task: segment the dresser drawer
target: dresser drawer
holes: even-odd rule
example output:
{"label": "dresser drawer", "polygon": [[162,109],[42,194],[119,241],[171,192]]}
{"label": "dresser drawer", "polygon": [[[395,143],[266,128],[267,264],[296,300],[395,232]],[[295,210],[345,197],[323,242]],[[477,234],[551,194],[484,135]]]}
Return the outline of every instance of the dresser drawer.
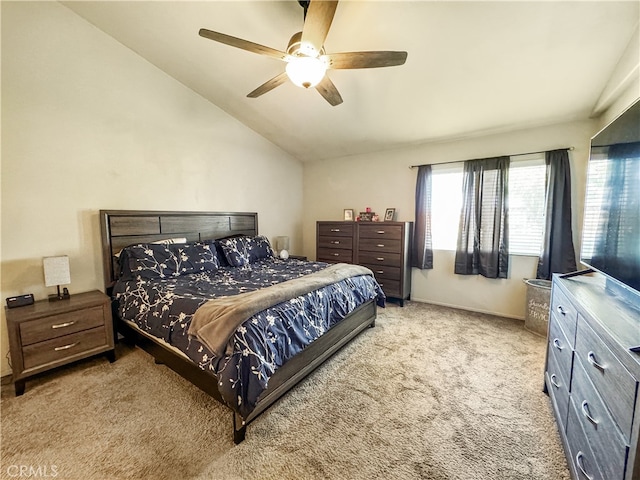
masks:
{"label": "dresser drawer", "polygon": [[550,358],[552,355],[556,362],[558,372],[559,372],[568,388],[571,381],[571,373],[573,358],[573,351],[570,345],[558,323],[555,319],[551,320],[549,328],[549,344],[548,349]]}
{"label": "dresser drawer", "polygon": [[578,419],[578,414],[575,408],[573,401],[570,401],[567,423],[566,435],[568,440],[571,460],[577,474],[577,479],[582,480],[613,480],[615,479],[605,478],[600,471],[588,441]]}
{"label": "dresser drawer", "polygon": [[397,225],[386,225],[382,224],[374,225],[370,225],[360,224],[359,229],[359,237],[362,239],[375,239],[396,240],[400,243],[403,237],[402,231],[402,227]]}
{"label": "dresser drawer", "polygon": [[560,289],[555,286],[552,291],[551,307],[550,308],[552,316],[554,315],[564,332],[573,349],[574,346],[577,320],[577,310]]}
{"label": "dresser drawer", "polygon": [[27,346],[23,348],[24,368],[28,369],[44,365],[60,360],[66,359],[75,355],[103,346],[107,346],[107,340],[104,325],[96,328],[90,329]]}
{"label": "dresser drawer", "polygon": [[569,402],[569,383],[563,377],[557,364],[557,360],[553,355],[549,355],[548,360],[546,376],[546,382],[549,393],[557,410],[558,422],[562,430],[564,430],[566,426]]}
{"label": "dresser drawer", "polygon": [[394,280],[399,282],[401,278],[401,268],[392,266],[380,265],[364,264],[362,265],[372,270],[377,280],[382,280],[380,279],[389,280]]}
{"label": "dresser drawer", "polygon": [[383,290],[386,296],[393,297],[399,297],[401,294],[400,282],[399,281],[384,279],[376,279]]}
{"label": "dresser drawer", "polygon": [[380,238],[361,238],[359,242],[359,248],[361,253],[365,253],[362,251],[371,252],[385,252],[396,253],[400,254],[402,249],[402,243],[400,240],[396,240]]}
{"label": "dresser drawer", "polygon": [[345,250],[325,248],[317,248],[317,259],[318,261],[334,263],[352,263],[353,259],[353,255],[351,250]]}
{"label": "dresser drawer", "polygon": [[579,360],[574,368],[574,381],[571,394],[573,405],[578,413],[577,417],[592,449],[595,458],[602,471],[603,476],[608,479],[623,479],[625,462],[627,455],[627,446],[618,428],[602,400],[591,383],[581,363]]}
{"label": "dresser drawer", "polygon": [[577,361],[581,362],[586,373],[604,401],[625,438],[629,442],[637,392],[637,381],[606,346],[584,319],[580,317],[576,338],[576,353]]}
{"label": "dresser drawer", "polygon": [[104,316],[103,307],[95,307],[28,321],[21,323],[20,328],[20,337],[23,346],[63,336],[69,334],[96,327],[104,324]]}
{"label": "dresser drawer", "polygon": [[398,266],[401,265],[401,255],[397,253],[391,253],[381,252],[377,253],[371,252],[366,252],[360,251],[358,257],[358,264],[373,265]]}
{"label": "dresser drawer", "polygon": [[318,235],[322,236],[339,237],[353,237],[354,231],[354,225],[351,223],[339,224],[318,224]]}
{"label": "dresser drawer", "polygon": [[322,249],[323,248],[336,249],[343,249],[352,250],[353,246],[353,241],[352,237],[343,237],[337,236],[333,237],[319,236],[318,239],[318,247]]}

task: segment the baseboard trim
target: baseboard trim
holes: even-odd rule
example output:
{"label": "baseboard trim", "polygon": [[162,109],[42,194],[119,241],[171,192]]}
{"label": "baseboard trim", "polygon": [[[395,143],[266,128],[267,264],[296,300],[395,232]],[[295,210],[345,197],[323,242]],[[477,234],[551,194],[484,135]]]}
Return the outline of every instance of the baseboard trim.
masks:
{"label": "baseboard trim", "polygon": [[451,308],[459,310],[469,311],[473,312],[497,316],[512,319],[524,321],[526,319],[522,316],[520,316],[497,312],[490,311],[486,310],[478,309],[452,304],[441,302],[436,302],[429,300],[417,298],[412,295],[411,300],[416,302],[429,304]]}

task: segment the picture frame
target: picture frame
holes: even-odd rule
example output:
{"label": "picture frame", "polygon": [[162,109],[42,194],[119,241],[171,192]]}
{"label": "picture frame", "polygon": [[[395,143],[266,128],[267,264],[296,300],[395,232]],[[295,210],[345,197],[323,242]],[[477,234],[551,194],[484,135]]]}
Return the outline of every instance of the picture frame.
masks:
{"label": "picture frame", "polygon": [[344,221],[353,221],[354,219],[354,210],[352,209],[344,209]]}
{"label": "picture frame", "polygon": [[385,212],[384,221],[394,221],[395,213],[396,208],[387,208]]}

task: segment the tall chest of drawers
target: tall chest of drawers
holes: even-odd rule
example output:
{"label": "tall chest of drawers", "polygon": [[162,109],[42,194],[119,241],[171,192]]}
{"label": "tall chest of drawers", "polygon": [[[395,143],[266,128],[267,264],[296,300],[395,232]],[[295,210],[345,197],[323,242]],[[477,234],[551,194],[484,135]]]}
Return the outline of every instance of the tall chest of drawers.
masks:
{"label": "tall chest of drawers", "polygon": [[555,417],[573,478],[588,480],[640,479],[640,352],[631,351],[632,347],[640,346],[640,303],[632,294],[620,295],[618,290],[608,288],[602,277],[596,275],[567,278],[554,276],[551,300],[545,387],[550,396]]}
{"label": "tall chest of drawers", "polygon": [[317,230],[316,257],[318,261],[333,263],[354,263],[354,249],[356,241],[356,224],[353,222],[317,222]]}
{"label": "tall chest of drawers", "polygon": [[410,254],[411,252],[412,222],[322,222],[317,222],[317,260],[334,263],[340,262],[349,263],[356,263],[370,268],[384,291],[386,296],[400,300],[401,305],[410,296],[411,282]]}

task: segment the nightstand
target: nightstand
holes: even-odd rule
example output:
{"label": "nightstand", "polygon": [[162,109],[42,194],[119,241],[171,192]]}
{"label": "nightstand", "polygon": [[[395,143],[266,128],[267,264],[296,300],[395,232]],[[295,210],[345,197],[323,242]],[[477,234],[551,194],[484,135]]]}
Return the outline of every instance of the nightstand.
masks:
{"label": "nightstand", "polygon": [[110,301],[109,297],[98,290],[85,293],[75,294],[68,299],[51,302],[47,300],[36,301],[33,305],[9,309],[5,307],[9,340],[12,374],[17,396],[24,393],[27,378],[63,365],[98,354],[105,353],[110,362],[115,361],[114,336]]}

